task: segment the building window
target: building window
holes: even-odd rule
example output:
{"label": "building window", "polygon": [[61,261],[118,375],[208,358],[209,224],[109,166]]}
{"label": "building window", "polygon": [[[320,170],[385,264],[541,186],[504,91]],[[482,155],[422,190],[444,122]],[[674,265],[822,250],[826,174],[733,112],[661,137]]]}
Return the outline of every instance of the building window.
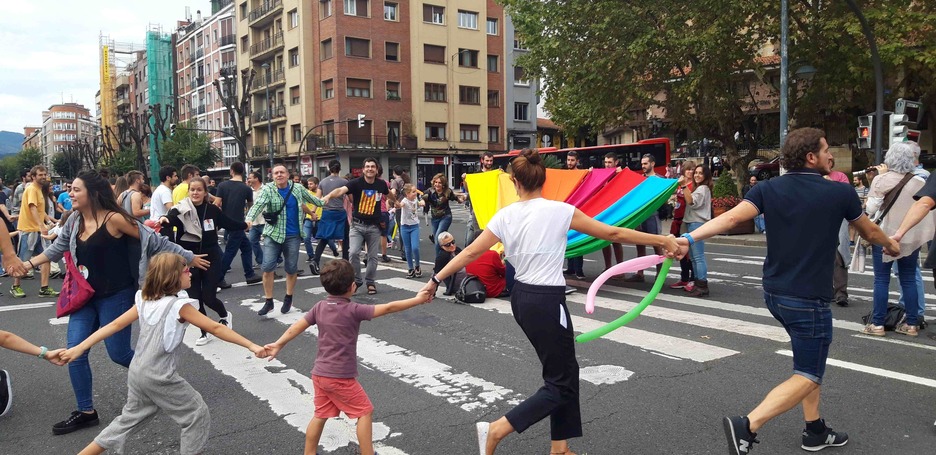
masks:
{"label": "building window", "polygon": [[351,97],[371,98],[371,81],[366,79],[359,79],[347,78],[346,96]]}
{"label": "building window", "polygon": [[248,51],[249,45],[249,40],[248,35],[244,35],[246,36],[241,37],[241,52],[243,53]]}
{"label": "building window", "polygon": [[401,126],[401,122],[392,121],[387,123],[387,144],[392,148],[399,148],[400,144]]}
{"label": "building window", "polygon": [[426,83],[425,86],[425,101],[438,102],[446,102],[446,84]]}
{"label": "building window", "polygon": [[489,35],[498,35],[498,19],[494,18],[487,18],[486,27],[486,33]]}
{"label": "building window", "polygon": [[513,42],[513,48],[519,50],[525,50],[527,49],[522,39],[515,35]]}
{"label": "building window", "polygon": [[332,0],[320,0],[320,14],[322,18],[330,17],[333,13],[333,7]]}
{"label": "building window", "polygon": [[499,141],[499,127],[494,126],[496,127],[488,127],[488,142],[491,143],[498,143]]}
{"label": "building window", "polygon": [[292,134],[292,142],[296,143],[301,141],[302,137],[302,132],[301,125],[293,125],[291,126]]}
{"label": "building window", "polygon": [[500,107],[500,102],[499,91],[493,90],[488,90],[487,95],[487,103],[489,108],[495,108]]}
{"label": "building window", "polygon": [[366,58],[370,58],[370,40],[357,38],[345,37],[345,55],[350,56]]}
{"label": "building window", "polygon": [[475,50],[463,49],[459,49],[458,56],[459,66],[463,67],[467,67],[478,68],[478,60],[479,52]]}
{"label": "building window", "polygon": [[345,15],[350,15],[354,16],[367,17],[369,16],[368,11],[368,0],[344,0],[344,11]]}
{"label": "building window", "polygon": [[324,60],[329,59],[333,57],[333,53],[332,38],[321,41],[321,59]]}
{"label": "building window", "polygon": [[290,87],[290,95],[291,105],[296,105],[300,104],[301,101],[300,96],[300,87],[298,86],[292,86],[294,87]]}
{"label": "building window", "polygon": [[523,68],[515,65],[514,70],[514,85],[525,86],[530,86],[530,80],[525,78],[525,73]]}
{"label": "building window", "polygon": [[299,26],[299,15],[298,11],[294,9],[288,13],[290,28],[291,29]]}
{"label": "building window", "polygon": [[474,12],[459,10],[458,13],[458,26],[461,28],[465,28],[477,30],[478,28],[478,13]]}
{"label": "building window", "polygon": [[480,87],[464,86],[459,86],[459,103],[461,104],[480,105]]}
{"label": "building window", "polygon": [[385,42],[385,59],[389,61],[400,62],[399,50],[400,46],[399,43],[391,42]]}
{"label": "building window", "polygon": [[444,25],[444,12],[445,8],[441,6],[430,5],[428,4],[423,4],[423,21],[435,24]]}
{"label": "building window", "polygon": [[425,139],[428,140],[446,140],[446,123],[431,123],[427,122],[425,129],[426,134]]}
{"label": "building window", "polygon": [[388,21],[398,21],[398,8],[399,8],[397,3],[385,2],[384,5],[384,19]]}
{"label": "building window", "polygon": [[487,68],[489,72],[495,73],[499,71],[499,59],[498,55],[490,55],[490,53],[487,57]]}
{"label": "building window", "polygon": [[243,20],[247,18],[248,12],[248,3],[245,1],[244,3],[240,4],[240,20]]}
{"label": "building window", "polygon": [[480,125],[472,125],[460,124],[460,141],[465,142],[480,142],[479,131]]}
{"label": "building window", "polygon": [[445,47],[427,44],[424,44],[424,63],[432,63],[445,64]]}
{"label": "building window", "polygon": [[529,103],[524,103],[516,102],[514,108],[514,121],[529,121]]}
{"label": "building window", "polygon": [[299,65],[299,52],[298,48],[294,48],[289,50],[289,57],[290,67],[295,67]]}
{"label": "building window", "polygon": [[334,84],[332,79],[329,79],[322,82],[322,89],[323,99],[327,100],[328,99],[332,99],[334,96]]}
{"label": "building window", "polygon": [[386,96],[388,100],[401,100],[400,89],[400,82],[387,81],[386,84]]}

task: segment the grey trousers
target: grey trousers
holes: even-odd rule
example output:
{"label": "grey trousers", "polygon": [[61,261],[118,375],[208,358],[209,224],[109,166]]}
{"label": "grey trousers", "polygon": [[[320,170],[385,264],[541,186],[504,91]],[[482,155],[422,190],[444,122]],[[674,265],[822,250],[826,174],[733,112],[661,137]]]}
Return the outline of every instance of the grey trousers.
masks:
{"label": "grey trousers", "polygon": [[114,420],[95,438],[95,442],[103,448],[124,454],[124,448],[127,438],[155,416],[158,411],[162,410],[174,421],[181,426],[180,454],[193,455],[201,453],[205,450],[210,432],[210,414],[207,406],[199,393],[178,374],[174,374],[168,381],[156,381],[151,378],[128,378],[128,398],[120,416]]}
{"label": "grey trousers", "polygon": [[844,301],[848,300],[847,286],[848,282],[848,266],[840,253],[836,252],[833,276],[833,302]]}
{"label": "grey trousers", "polygon": [[[380,241],[382,233],[378,224],[367,224],[354,221],[351,226],[349,235],[350,249],[349,258],[355,272],[355,281],[359,283],[363,282],[367,285],[371,285],[375,283],[376,273],[378,263],[377,258],[380,253]],[[361,275],[361,268],[360,253],[366,242],[366,272],[363,281]]]}

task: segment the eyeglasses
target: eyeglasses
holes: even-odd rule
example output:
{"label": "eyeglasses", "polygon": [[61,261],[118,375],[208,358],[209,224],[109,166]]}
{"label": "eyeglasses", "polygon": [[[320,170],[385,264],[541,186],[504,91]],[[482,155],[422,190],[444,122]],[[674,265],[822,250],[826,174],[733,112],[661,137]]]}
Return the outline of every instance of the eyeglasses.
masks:
{"label": "eyeglasses", "polygon": [[452,241],[441,245],[444,247],[448,247],[456,245],[454,240]]}

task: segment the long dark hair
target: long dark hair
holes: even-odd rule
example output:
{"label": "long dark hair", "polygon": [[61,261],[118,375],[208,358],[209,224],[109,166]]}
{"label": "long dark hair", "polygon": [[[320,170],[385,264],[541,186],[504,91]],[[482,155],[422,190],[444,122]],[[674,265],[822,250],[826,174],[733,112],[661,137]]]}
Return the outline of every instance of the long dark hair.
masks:
{"label": "long dark hair", "polygon": [[[712,177],[712,173],[709,167],[704,165],[697,165],[694,170],[702,167],[704,180],[700,185],[707,186],[711,191],[713,178]],[[694,173],[693,175],[693,182],[695,182]]]}
{"label": "long dark hair", "polygon": [[105,179],[96,171],[83,171],[75,178],[82,180],[86,190],[89,205],[93,213],[108,212],[115,212],[123,217],[132,223],[138,221],[117,204],[114,192],[111,188],[109,182]]}

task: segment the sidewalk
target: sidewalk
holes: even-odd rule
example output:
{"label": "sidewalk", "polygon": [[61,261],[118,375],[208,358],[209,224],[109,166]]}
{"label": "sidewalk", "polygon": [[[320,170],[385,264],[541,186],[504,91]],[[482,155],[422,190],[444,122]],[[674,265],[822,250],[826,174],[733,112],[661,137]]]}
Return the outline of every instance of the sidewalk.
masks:
{"label": "sidewalk", "polygon": [[[706,240],[707,245],[708,244],[747,246],[766,247],[766,234],[754,233],[752,234],[730,235],[719,235]],[[662,233],[669,233],[672,220],[662,220]]]}

